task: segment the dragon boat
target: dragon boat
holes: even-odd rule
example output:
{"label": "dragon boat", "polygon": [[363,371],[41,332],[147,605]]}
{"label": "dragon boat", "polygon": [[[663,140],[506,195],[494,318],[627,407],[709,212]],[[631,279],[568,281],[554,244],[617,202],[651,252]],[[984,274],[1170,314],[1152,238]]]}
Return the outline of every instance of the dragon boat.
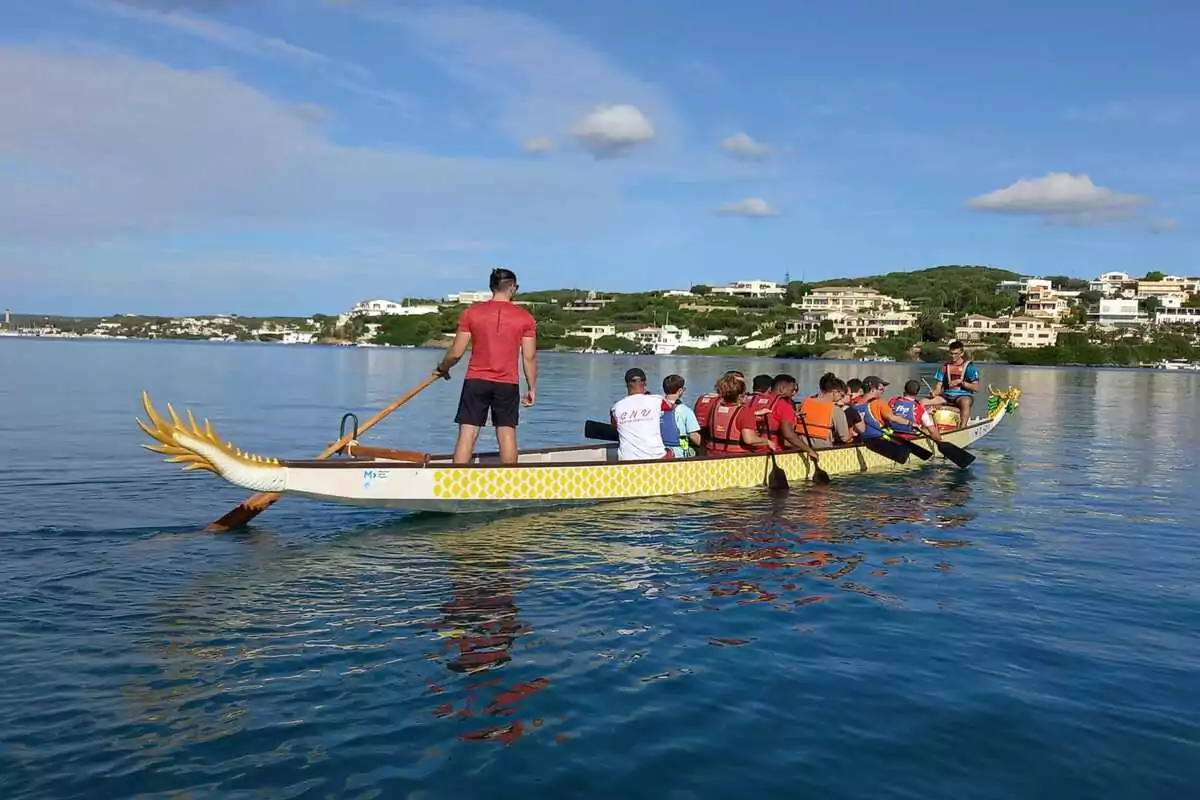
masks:
{"label": "dragon boat", "polygon": [[[762,487],[777,466],[791,483],[812,480],[817,474],[811,462],[798,452],[644,461],[618,461],[614,442],[595,443],[521,451],[516,465],[503,465],[495,453],[478,454],[469,464],[453,465],[450,455],[434,455],[367,446],[352,442],[330,459],[283,460],[246,453],[229,442],[223,442],[208,419],[198,424],[189,410],[184,421],[168,403],[166,417],[158,411],[144,392],[142,401],[149,421],[136,423],[157,444],[143,446],[190,470],[208,471],[240,487],[257,492],[287,494],[352,505],[444,512],[483,512],[530,506],[551,506]],[[821,451],[819,468],[832,477],[912,469],[929,461],[918,458],[901,458],[860,443]],[[962,449],[979,441],[1016,410],[1021,390],[989,388],[988,411],[963,425],[943,408],[938,420],[944,440]],[[937,452],[934,441],[924,437],[911,442],[931,455]]]}

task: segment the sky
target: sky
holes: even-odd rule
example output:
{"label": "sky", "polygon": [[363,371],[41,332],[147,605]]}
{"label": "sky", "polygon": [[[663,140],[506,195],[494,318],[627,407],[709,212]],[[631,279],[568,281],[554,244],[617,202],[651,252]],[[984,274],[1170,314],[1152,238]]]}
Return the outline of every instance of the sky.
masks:
{"label": "sky", "polygon": [[988,264],[1030,275],[1092,276],[1106,270],[1200,274],[1200,47],[1200,3],[1184,0],[1100,4],[1081,0],[966,0],[702,3],[691,0],[473,3],[370,0],[43,0],[8,5],[0,32],[0,306],[28,313],[287,314],[336,313],[366,298],[433,297],[485,287],[492,266],[513,268],[523,290],[570,287],[633,291],[761,279],[819,280],[949,264]]}

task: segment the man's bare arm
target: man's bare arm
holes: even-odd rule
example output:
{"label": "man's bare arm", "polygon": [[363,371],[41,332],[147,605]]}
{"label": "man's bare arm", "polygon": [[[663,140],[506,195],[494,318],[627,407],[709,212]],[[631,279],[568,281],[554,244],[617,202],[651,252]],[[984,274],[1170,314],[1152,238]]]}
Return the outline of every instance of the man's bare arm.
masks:
{"label": "man's bare arm", "polygon": [[535,401],[537,377],[537,358],[536,339],[533,335],[522,339],[521,348],[522,364],[527,386],[526,398],[526,405],[532,405]]}
{"label": "man's bare arm", "polygon": [[450,347],[436,368],[434,373],[449,379],[449,370],[458,363],[465,354],[471,341],[471,336],[470,332],[458,331]]}

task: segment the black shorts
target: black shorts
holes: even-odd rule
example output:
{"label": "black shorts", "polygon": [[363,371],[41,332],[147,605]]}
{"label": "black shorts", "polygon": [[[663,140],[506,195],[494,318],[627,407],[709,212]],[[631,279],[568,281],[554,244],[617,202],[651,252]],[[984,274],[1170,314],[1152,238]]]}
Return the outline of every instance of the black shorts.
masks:
{"label": "black shorts", "polygon": [[466,379],[463,383],[455,423],[485,427],[490,410],[493,427],[517,427],[520,405],[520,393],[519,384],[502,383],[479,379]]}

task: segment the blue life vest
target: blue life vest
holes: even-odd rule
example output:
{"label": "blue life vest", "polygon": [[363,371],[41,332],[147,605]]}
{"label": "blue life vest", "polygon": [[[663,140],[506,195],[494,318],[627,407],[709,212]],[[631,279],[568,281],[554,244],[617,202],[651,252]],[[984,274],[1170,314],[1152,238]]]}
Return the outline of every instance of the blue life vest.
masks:
{"label": "blue life vest", "polygon": [[888,402],[894,414],[909,421],[909,424],[900,424],[894,423],[890,426],[895,433],[914,435],[919,435],[920,431],[916,428],[916,410],[917,400],[901,397],[894,397]]}
{"label": "blue life vest", "polygon": [[865,424],[865,429],[861,435],[861,439],[868,439],[881,438],[884,434],[883,429],[885,425],[885,421],[876,419],[867,403],[853,404],[854,409],[859,412]]}
{"label": "blue life vest", "polygon": [[669,411],[660,412],[660,426],[661,436],[665,447],[670,448],[681,447],[681,435],[673,408]]}

